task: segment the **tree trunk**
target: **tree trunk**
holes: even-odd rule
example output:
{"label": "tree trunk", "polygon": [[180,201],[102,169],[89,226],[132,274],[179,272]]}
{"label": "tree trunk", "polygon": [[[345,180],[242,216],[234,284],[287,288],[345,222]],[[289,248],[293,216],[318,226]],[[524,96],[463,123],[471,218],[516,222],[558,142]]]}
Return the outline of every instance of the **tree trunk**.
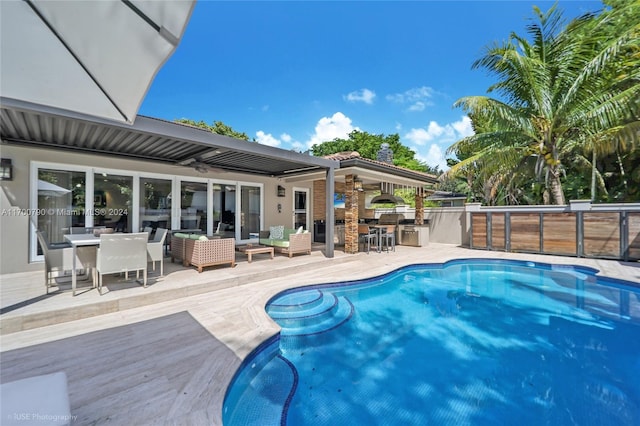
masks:
{"label": "tree trunk", "polygon": [[550,171],[549,185],[552,198],[554,205],[566,205],[565,199],[562,188],[560,178],[560,172],[557,167],[553,167]]}
{"label": "tree trunk", "polygon": [[620,152],[616,151],[618,165],[619,165],[621,179],[623,184],[625,194],[629,193],[628,192],[628,186],[624,167],[622,157],[621,159]]}
{"label": "tree trunk", "polygon": [[591,186],[591,202],[593,203],[595,202],[596,192],[596,161],[597,161],[595,149],[594,150],[592,154],[592,165]]}

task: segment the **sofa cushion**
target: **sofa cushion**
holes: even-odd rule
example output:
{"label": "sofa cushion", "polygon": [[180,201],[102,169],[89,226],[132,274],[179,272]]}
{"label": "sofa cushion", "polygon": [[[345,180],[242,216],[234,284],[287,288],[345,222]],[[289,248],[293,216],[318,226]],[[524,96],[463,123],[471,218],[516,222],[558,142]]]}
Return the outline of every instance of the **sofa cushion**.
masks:
{"label": "sofa cushion", "polygon": [[201,237],[204,237],[204,240],[206,240],[206,236],[199,234],[191,234],[187,237],[194,240],[202,240]]}
{"label": "sofa cushion", "polygon": [[174,233],[173,236],[179,238],[188,238],[188,234],[180,233]]}
{"label": "sofa cushion", "polygon": [[283,224],[278,226],[271,226],[270,229],[270,233],[269,238],[272,239],[281,239],[285,238],[284,233],[284,228]]}
{"label": "sofa cushion", "polygon": [[288,248],[290,244],[288,240],[264,238],[259,239],[259,241],[261,245],[276,247],[284,248]]}
{"label": "sofa cushion", "polygon": [[284,234],[283,239],[285,240],[289,240],[289,236],[297,233],[297,230],[295,229],[286,228],[288,229],[284,229]]}
{"label": "sofa cushion", "polygon": [[302,234],[304,230],[303,227],[304,226],[300,226],[296,231],[296,234]]}

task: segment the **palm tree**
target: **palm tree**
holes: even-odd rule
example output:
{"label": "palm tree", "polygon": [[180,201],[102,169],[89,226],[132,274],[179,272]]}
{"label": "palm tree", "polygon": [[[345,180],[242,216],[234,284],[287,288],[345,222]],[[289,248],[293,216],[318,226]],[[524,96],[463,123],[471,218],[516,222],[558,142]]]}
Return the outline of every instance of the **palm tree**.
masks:
{"label": "palm tree", "polygon": [[453,105],[463,108],[470,116],[490,125],[474,135],[458,141],[449,148],[449,152],[463,151],[476,153],[452,167],[449,173],[456,174],[473,164],[491,170],[501,170],[502,174],[521,174],[525,168],[534,169],[536,176],[545,176],[545,203],[565,204],[562,182],[565,162],[573,161],[576,155],[588,152],[612,152],[618,148],[635,146],[639,138],[640,124],[638,111],[640,94],[640,70],[638,56],[640,41],[640,22],[627,17],[640,16],[640,0],[634,0],[626,5],[604,12],[599,16],[588,14],[574,20],[562,29],[562,16],[555,6],[545,13],[534,7],[537,21],[526,28],[531,40],[513,33],[508,41],[488,47],[484,56],[474,63],[473,68],[484,68],[498,76],[498,82],[487,91],[500,93],[502,100],[484,96],[471,96],[460,99]]}

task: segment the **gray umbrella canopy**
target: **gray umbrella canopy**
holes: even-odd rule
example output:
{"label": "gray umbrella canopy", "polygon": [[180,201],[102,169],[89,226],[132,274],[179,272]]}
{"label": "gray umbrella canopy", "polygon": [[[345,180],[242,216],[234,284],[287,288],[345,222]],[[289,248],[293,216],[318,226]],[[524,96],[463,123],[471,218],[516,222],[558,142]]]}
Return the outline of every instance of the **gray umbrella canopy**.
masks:
{"label": "gray umbrella canopy", "polygon": [[0,93],[3,101],[16,100],[77,112],[110,120],[132,123],[144,97],[156,73],[177,47],[191,15],[196,0],[139,1],[135,0],[71,1],[1,0],[0,5],[0,40],[1,46]]}

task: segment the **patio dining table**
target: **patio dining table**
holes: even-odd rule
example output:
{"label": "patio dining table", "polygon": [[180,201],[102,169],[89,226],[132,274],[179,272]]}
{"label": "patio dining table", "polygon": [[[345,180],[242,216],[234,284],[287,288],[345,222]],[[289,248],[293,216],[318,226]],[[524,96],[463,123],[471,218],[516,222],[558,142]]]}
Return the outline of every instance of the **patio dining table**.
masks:
{"label": "patio dining table", "polygon": [[74,297],[76,295],[77,277],[76,265],[77,248],[80,246],[96,246],[100,245],[100,236],[96,236],[93,234],[64,234],[64,239],[70,243],[73,250],[72,254],[73,258],[72,263],[72,293]]}

